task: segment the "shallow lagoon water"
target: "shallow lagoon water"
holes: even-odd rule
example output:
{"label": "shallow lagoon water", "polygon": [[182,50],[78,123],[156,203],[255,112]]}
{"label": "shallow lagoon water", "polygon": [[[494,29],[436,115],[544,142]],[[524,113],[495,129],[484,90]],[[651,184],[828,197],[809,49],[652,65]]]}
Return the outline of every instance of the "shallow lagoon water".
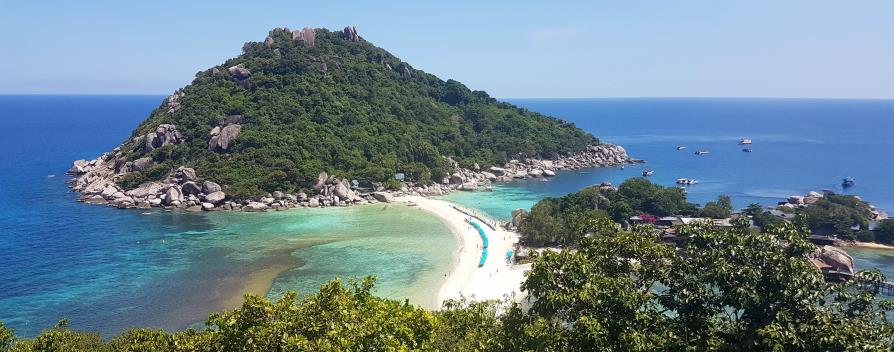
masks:
{"label": "shallow lagoon water", "polygon": [[98,331],[107,336],[136,325],[180,329],[205,319],[208,313],[236,306],[242,292],[270,288],[268,296],[275,299],[289,289],[304,294],[316,291],[320,284],[337,277],[346,278],[378,275],[377,294],[431,307],[444,274],[450,269],[457,243],[444,223],[421,210],[399,205],[380,205],[258,213],[195,213],[112,209],[107,207],[75,203],[75,194],[68,193],[64,173],[75,159],[94,157],[120,143],[163,97],[155,96],[0,96],[0,128],[17,132],[0,140],[0,253],[0,319],[22,336],[32,336],[66,316],[74,328]]}

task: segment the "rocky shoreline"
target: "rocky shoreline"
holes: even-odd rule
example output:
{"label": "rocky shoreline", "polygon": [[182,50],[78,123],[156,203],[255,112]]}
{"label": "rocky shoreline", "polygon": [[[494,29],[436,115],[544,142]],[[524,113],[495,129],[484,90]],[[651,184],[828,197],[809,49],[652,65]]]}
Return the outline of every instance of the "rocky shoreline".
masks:
{"label": "rocky shoreline", "polygon": [[[454,162],[455,172],[442,180],[429,185],[418,185],[408,182],[402,182],[399,190],[387,190],[380,186],[370,189],[359,188],[352,181],[321,173],[314,187],[304,192],[290,193],[276,191],[257,199],[232,199],[226,195],[226,188],[211,180],[202,179],[192,168],[182,166],[171,171],[164,180],[145,182],[135,189],[125,190],[117,184],[126,174],[144,169],[153,163],[151,159],[145,158],[127,162],[119,147],[91,161],[77,160],[66,174],[74,177],[69,182],[72,191],[79,193],[77,201],[92,204],[101,204],[124,209],[133,208],[142,209],[159,208],[172,210],[203,211],[237,210],[246,211],[259,211],[309,207],[343,206],[391,202],[396,197],[408,195],[423,196],[441,195],[455,191],[475,191],[481,189],[490,190],[494,183],[504,183],[519,179],[553,177],[558,171],[597,167],[603,167],[643,162],[629,157],[623,147],[604,143],[587,147],[584,151],[552,160],[530,159],[512,160],[502,167],[462,169]],[[176,142],[179,138],[174,125],[163,125],[150,136],[142,136],[147,146],[157,147]]]}

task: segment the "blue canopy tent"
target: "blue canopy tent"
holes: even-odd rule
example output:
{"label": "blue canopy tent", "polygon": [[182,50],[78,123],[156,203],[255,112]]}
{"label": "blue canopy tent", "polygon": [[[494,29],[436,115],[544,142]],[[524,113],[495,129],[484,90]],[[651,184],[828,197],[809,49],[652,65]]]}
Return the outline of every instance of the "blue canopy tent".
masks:
{"label": "blue canopy tent", "polygon": [[483,248],[481,258],[479,263],[479,267],[483,267],[487,258],[489,242],[487,237],[482,227],[477,223],[473,221],[468,222],[473,225],[478,231],[482,240],[483,244]]}

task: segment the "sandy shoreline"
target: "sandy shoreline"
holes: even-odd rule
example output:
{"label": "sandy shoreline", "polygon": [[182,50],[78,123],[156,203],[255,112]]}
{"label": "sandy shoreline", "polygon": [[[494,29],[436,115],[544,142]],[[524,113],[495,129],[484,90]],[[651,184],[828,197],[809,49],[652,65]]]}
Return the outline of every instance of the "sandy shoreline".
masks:
{"label": "sandy shoreline", "polygon": [[502,229],[492,230],[482,224],[489,239],[489,254],[484,266],[479,268],[482,241],[478,232],[464,220],[469,217],[452,208],[453,202],[416,196],[406,196],[396,199],[402,202],[412,201],[421,209],[441,218],[448,226],[461,245],[456,254],[457,261],[439,290],[436,307],[440,307],[445,300],[463,297],[476,300],[521,298],[520,286],[524,279],[524,271],[529,269],[530,265],[509,265],[506,261],[506,254],[518,241],[518,234]]}
{"label": "sandy shoreline", "polygon": [[852,244],[844,247],[846,248],[849,247],[879,249],[890,250],[894,250],[894,246],[879,243],[871,242],[864,242],[856,241]]}

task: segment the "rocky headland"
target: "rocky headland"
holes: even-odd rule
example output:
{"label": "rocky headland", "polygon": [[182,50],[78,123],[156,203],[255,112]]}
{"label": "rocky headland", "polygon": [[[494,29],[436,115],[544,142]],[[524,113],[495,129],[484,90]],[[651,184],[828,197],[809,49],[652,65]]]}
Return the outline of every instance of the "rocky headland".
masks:
{"label": "rocky headland", "polygon": [[[461,168],[449,158],[456,172],[441,180],[428,185],[418,185],[411,182],[400,182],[400,189],[386,189],[381,184],[370,188],[358,187],[354,182],[322,172],[311,189],[295,193],[276,191],[257,199],[235,199],[227,195],[225,186],[196,174],[194,169],[183,166],[171,170],[163,180],[145,182],[135,189],[125,190],[118,182],[129,173],[141,171],[155,162],[147,157],[129,160],[119,147],[92,160],[76,160],[68,171],[71,190],[80,194],[77,201],[93,204],[101,204],[123,209],[132,208],[144,209],[155,208],[201,211],[229,210],[258,211],[308,207],[343,206],[389,202],[400,196],[426,196],[441,195],[455,191],[470,191],[489,190],[494,183],[505,183],[520,179],[554,177],[558,171],[611,166],[643,162],[629,157],[623,147],[606,143],[587,147],[584,151],[550,160],[535,159],[511,160],[502,167],[481,168],[476,165],[471,169]],[[153,132],[133,139],[150,149],[183,142],[183,138],[174,125],[161,125]],[[208,143],[210,149],[225,149],[229,140],[238,136],[238,127],[227,133],[230,126],[240,126],[234,120],[213,130]]]}
{"label": "rocky headland", "polygon": [[79,193],[78,201],[122,208],[157,208],[202,211],[230,210],[257,211],[303,207],[343,206],[391,201],[397,195],[439,195],[454,191],[488,190],[493,184],[526,178],[550,178],[560,171],[634,163],[622,147],[600,142],[596,137],[563,120],[513,106],[451,80],[446,81],[417,69],[361,37],[354,26],[342,30],[277,28],[270,31],[264,41],[244,43],[242,54],[196,74],[194,81],[166,98],[121,145],[93,160],[77,160],[70,169],[72,191]]}

